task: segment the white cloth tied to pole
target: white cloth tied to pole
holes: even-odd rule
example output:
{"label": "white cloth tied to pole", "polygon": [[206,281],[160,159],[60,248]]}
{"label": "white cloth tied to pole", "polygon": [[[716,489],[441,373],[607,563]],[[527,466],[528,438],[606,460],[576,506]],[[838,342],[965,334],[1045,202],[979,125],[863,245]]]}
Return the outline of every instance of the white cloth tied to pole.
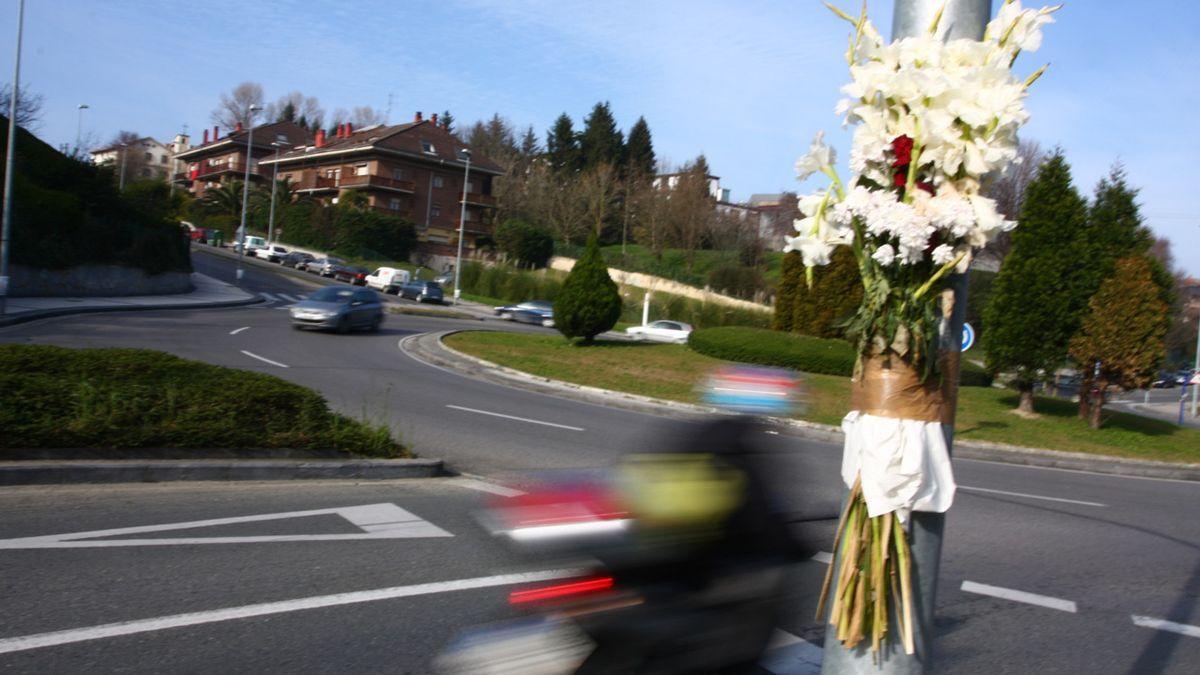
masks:
{"label": "white cloth tied to pole", "polygon": [[945,512],[951,505],[956,488],[947,447],[941,423],[870,415],[856,410],[847,414],[842,423],[845,438],[841,474],[846,486],[851,488],[857,476],[861,476],[861,487],[870,518],[896,511],[903,522],[908,522],[910,511]]}

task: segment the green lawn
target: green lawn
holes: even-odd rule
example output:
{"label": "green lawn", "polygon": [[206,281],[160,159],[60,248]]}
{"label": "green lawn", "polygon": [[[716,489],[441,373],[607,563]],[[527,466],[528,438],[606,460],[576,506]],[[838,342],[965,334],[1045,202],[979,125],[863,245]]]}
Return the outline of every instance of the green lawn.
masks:
{"label": "green lawn", "polygon": [[[695,353],[685,346],[601,341],[590,347],[574,347],[562,336],[473,331],[449,336],[445,342],[455,349],[512,368],[560,380],[653,397],[693,403],[699,400],[697,385],[704,376],[723,361]],[[1011,412],[1018,400],[1015,391],[964,386],[960,391],[956,434],[958,438],[1006,443],[1013,445],[1145,459],[1200,463],[1200,431],[1119,412],[1106,412],[1104,427],[1094,431],[1076,416],[1076,405],[1062,400],[1037,398],[1035,408],[1041,417],[1035,420],[1021,419]],[[849,378],[809,374],[805,375],[806,405],[799,418],[826,424],[838,424],[849,407]]]}

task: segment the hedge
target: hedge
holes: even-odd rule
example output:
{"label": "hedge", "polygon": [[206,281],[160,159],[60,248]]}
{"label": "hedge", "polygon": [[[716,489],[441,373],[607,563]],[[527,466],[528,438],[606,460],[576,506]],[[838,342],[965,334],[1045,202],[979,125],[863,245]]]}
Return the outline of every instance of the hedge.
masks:
{"label": "hedge", "polygon": [[[705,355],[731,361],[789,368],[799,371],[849,377],[853,374],[856,357],[853,345],[842,340],[810,337],[757,328],[728,326],[698,330],[690,334],[688,344],[691,349]],[[992,378],[988,373],[972,363],[963,361],[960,382],[963,386],[991,386]]]}
{"label": "hedge", "polygon": [[42,345],[0,344],[0,456],[4,450],[42,448],[187,449],[191,450],[281,448],[314,451],[338,451],[382,457],[402,456],[404,452],[383,425],[373,427],[331,412],[319,393],[269,375],[209,365],[150,350],[130,349],[72,349]]}

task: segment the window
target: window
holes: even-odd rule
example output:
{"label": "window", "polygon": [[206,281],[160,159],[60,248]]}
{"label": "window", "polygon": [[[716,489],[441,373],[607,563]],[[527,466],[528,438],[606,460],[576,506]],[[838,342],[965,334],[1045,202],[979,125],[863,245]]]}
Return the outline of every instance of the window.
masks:
{"label": "window", "polygon": [[152,153],[148,152],[144,153],[144,159],[147,161],[153,161],[153,157]]}
{"label": "window", "polygon": [[408,180],[408,175],[406,170],[402,168],[392,168],[392,175],[393,179],[398,180]]}
{"label": "window", "polygon": [[466,191],[469,193],[475,193],[477,192],[474,181],[468,181],[466,185]]}
{"label": "window", "polygon": [[161,158],[161,164],[167,164],[168,162],[168,156],[166,155],[162,155]]}
{"label": "window", "polygon": [[390,210],[397,211],[401,210],[401,200],[397,198],[391,198],[388,203],[388,207]]}
{"label": "window", "polygon": [[422,149],[424,153],[434,155],[436,154],[436,150],[433,144],[426,140],[421,140]]}
{"label": "window", "polygon": [[363,176],[368,175],[368,164],[361,164],[355,165],[354,170],[354,175],[359,176]]}
{"label": "window", "polygon": [[436,203],[431,205],[430,213],[431,217],[440,217],[441,213],[440,206],[441,205]]}
{"label": "window", "polygon": [[151,176],[151,171],[149,167],[144,167],[142,170],[142,176],[147,177]]}
{"label": "window", "polygon": [[444,187],[444,178],[441,176],[433,176],[433,188],[440,188]]}

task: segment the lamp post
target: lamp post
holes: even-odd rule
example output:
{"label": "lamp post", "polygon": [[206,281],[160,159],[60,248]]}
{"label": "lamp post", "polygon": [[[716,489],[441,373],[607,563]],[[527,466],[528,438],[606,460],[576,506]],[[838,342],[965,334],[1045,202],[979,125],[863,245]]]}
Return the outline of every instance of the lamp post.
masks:
{"label": "lamp post", "polygon": [[24,0],[19,0],[18,7],[17,35],[13,82],[9,105],[2,214],[0,226],[0,315],[5,314],[9,280],[9,272],[8,268],[11,225],[12,193],[14,164],[15,134],[15,122],[20,80],[20,61],[23,27]]}
{"label": "lamp post", "polygon": [[[1192,375],[1193,379],[1200,375],[1200,312],[1197,315],[1197,347]],[[1200,384],[1192,384],[1192,398],[1191,413],[1192,417],[1196,417],[1198,409],[1198,400],[1200,400]]]}
{"label": "lamp post", "polygon": [[81,150],[82,119],[84,110],[89,108],[89,104],[78,104],[78,121],[77,125],[76,148],[77,151]]}
{"label": "lamp post", "polygon": [[269,245],[273,240],[273,226],[275,207],[279,155],[281,148],[288,144],[277,141],[271,144],[276,148],[275,159],[273,166],[271,198],[269,210],[269,223],[268,236],[267,240]]}
{"label": "lamp post", "polygon": [[460,285],[463,245],[465,226],[465,216],[467,200],[470,163],[471,155],[469,150],[464,148],[459,153],[460,159],[465,162],[464,182],[460,215],[460,224],[455,269],[454,292],[454,303],[456,306],[461,293]]}
{"label": "lamp post", "polygon": [[120,158],[119,189],[119,191],[123,192],[125,176],[125,168],[127,149],[127,143],[121,143]]}
{"label": "lamp post", "polygon": [[252,158],[252,143],[255,113],[262,110],[262,106],[251,105],[248,110],[249,115],[248,124],[247,149],[246,165],[245,169],[238,245],[239,253],[235,279],[240,283],[244,274],[243,263],[245,251],[246,223],[250,169]]}

